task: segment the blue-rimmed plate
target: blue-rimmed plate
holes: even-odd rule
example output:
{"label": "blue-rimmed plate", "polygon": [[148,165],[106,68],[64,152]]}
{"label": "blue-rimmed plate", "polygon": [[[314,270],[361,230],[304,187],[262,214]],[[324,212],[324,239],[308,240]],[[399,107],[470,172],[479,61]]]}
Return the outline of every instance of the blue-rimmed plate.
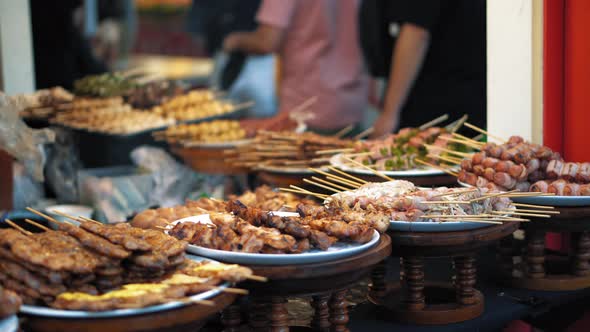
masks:
{"label": "blue-rimmed plate", "polygon": [[19,327],[18,319],[16,315],[13,315],[0,319],[0,331],[7,332],[17,332]]}
{"label": "blue-rimmed plate", "polygon": [[[41,306],[21,305],[20,313],[29,315],[49,317],[53,318],[76,319],[112,318],[116,318],[146,314],[170,310],[190,305],[190,301],[184,302],[173,301],[171,302],[155,305],[142,308],[122,309],[96,312],[88,311],[62,310]],[[211,290],[188,297],[189,300],[205,300],[216,296],[221,293],[220,289],[227,288],[230,284],[226,282],[218,285],[219,289]],[[213,260],[206,258],[190,255],[186,257],[195,261],[201,261],[206,260],[214,262]]]}

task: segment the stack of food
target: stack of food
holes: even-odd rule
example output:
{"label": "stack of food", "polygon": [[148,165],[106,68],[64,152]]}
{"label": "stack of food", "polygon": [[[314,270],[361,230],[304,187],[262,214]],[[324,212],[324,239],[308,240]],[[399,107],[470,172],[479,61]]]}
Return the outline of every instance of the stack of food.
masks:
{"label": "stack of food", "polygon": [[70,92],[60,87],[53,87],[55,88],[40,90],[30,95],[25,96],[27,99],[30,106],[21,111],[20,116],[24,118],[43,119],[47,119],[53,116],[62,109],[70,107],[74,97]]}
{"label": "stack of food", "polygon": [[117,73],[106,73],[104,74],[87,76],[74,82],[74,92],[78,95],[82,96],[103,97],[123,96],[130,92],[133,88],[137,87],[137,82],[128,75]]}
{"label": "stack of food", "polygon": [[255,253],[280,254],[289,254],[305,252],[313,248],[327,250],[337,242],[368,243],[374,235],[374,229],[365,223],[357,221],[347,222],[329,217],[319,218],[282,217],[261,209],[248,207],[237,201],[229,201],[226,207],[227,211],[232,213],[210,213],[211,224],[187,222],[180,222],[170,228],[168,232],[171,235],[195,245],[207,248],[229,251]]}
{"label": "stack of food", "polygon": [[186,244],[158,231],[138,229],[125,224],[109,226],[79,218],[80,227],[65,223],[58,223],[59,231],[47,230],[42,233],[33,233],[11,229],[0,230],[0,282],[4,287],[17,293],[27,304],[46,305],[62,309],[95,311],[146,306],[166,302],[209,289],[223,279],[217,268],[193,263],[184,256]]}
{"label": "stack of food", "polygon": [[339,138],[334,136],[324,136],[309,132],[300,133],[290,132],[276,132],[260,131],[251,144],[243,146],[237,148],[237,157],[233,160],[237,165],[255,168],[275,168],[286,169],[293,168],[300,169],[304,167],[328,165],[331,156],[351,147],[353,143],[352,140]]}
{"label": "stack of food", "polygon": [[137,109],[149,109],[161,104],[170,98],[184,94],[185,89],[178,81],[166,81],[161,81],[153,82],[136,87],[130,91],[126,97],[127,102]]}
{"label": "stack of food", "polygon": [[84,99],[75,101],[72,108],[67,111],[59,113],[51,122],[62,125],[67,127],[109,134],[115,134],[122,135],[131,134],[151,129],[164,127],[176,123],[173,119],[165,118],[152,113],[133,110],[130,105],[122,103],[122,99],[117,98],[100,101]]}
{"label": "stack of food", "polygon": [[4,318],[18,313],[20,307],[22,303],[21,298],[14,292],[10,290],[4,288],[0,285],[0,320]]}
{"label": "stack of food", "polygon": [[470,185],[504,191],[509,190],[529,191],[549,193],[553,193],[562,196],[585,196],[590,195],[590,163],[582,163],[564,162],[560,155],[547,147],[527,142],[521,137],[512,135],[507,142],[502,144],[488,143],[481,146],[481,151],[468,158],[461,161],[461,170],[458,175],[459,181]]}
{"label": "stack of food", "polygon": [[216,99],[215,92],[208,90],[193,90],[186,94],[174,97],[163,103],[159,106],[154,107],[152,111],[156,114],[166,117],[174,118],[179,121],[187,121],[203,119],[230,113],[236,110],[236,106],[230,102],[220,100]]}
{"label": "stack of food", "polygon": [[166,139],[168,143],[172,144],[183,143],[181,144],[200,143],[207,143],[228,142],[240,140],[246,138],[246,131],[241,126],[239,121],[233,120],[216,120],[209,122],[205,122],[197,124],[181,124],[176,126],[172,126],[163,131],[154,133],[154,137]]}
{"label": "stack of food", "polygon": [[[150,228],[164,227],[174,221],[189,217],[203,214],[209,212],[224,212],[226,208],[226,202],[220,200],[208,198],[202,198],[193,201],[187,200],[185,205],[163,208],[153,209],[149,209],[137,214],[131,222],[135,227]],[[257,187],[254,192],[248,191],[239,196],[232,195],[229,199],[240,200],[248,206],[270,211],[295,211],[297,204],[302,203],[313,205],[313,201],[306,199],[301,199],[296,195],[289,193],[278,192],[273,190],[268,186]]]}

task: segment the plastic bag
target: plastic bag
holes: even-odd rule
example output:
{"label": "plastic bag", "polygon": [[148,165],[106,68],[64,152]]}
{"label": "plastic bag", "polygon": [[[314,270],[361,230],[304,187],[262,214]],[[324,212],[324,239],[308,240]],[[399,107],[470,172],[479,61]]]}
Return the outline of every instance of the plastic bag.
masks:
{"label": "plastic bag", "polygon": [[4,93],[0,92],[0,148],[4,150],[24,164],[25,171],[38,181],[44,181],[43,168],[45,163],[46,157],[44,149],[44,144],[55,142],[55,133],[49,129],[36,130],[28,127],[19,117],[19,112],[31,103],[30,99],[25,98],[21,96],[13,97],[7,97]]}
{"label": "plastic bag", "polygon": [[59,201],[73,203],[79,201],[79,197],[77,179],[78,172],[82,167],[81,163],[77,156],[71,132],[59,129],[55,129],[56,137],[56,142],[49,150],[46,171],[47,181]]}

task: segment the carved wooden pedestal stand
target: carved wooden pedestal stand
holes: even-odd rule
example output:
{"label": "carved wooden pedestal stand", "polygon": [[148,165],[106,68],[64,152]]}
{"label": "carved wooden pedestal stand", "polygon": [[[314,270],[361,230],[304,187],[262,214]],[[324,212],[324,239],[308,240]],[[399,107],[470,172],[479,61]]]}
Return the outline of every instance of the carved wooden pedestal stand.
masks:
{"label": "carved wooden pedestal stand", "polygon": [[[518,227],[518,222],[508,222],[502,225],[492,226],[478,229],[463,231],[430,233],[426,232],[392,232],[388,234],[392,237],[393,252],[401,257],[402,268],[399,282],[389,284],[384,281],[385,270],[383,266],[379,266],[372,274],[371,292],[369,297],[372,302],[383,307],[387,313],[387,317],[394,320],[416,324],[445,324],[464,321],[475,318],[483,313],[484,307],[483,295],[475,289],[476,277],[476,260],[475,253],[478,248],[486,246],[512,234]],[[454,282],[444,283],[432,283],[426,281],[424,270],[424,257],[445,257],[452,256],[455,272]]]}
{"label": "carved wooden pedestal stand", "polygon": [[[388,235],[382,235],[378,243],[370,249],[360,254],[351,257],[329,262],[295,265],[273,266],[250,266],[256,275],[264,276],[270,279],[267,283],[253,282],[245,282],[239,286],[250,290],[248,314],[248,324],[251,331],[289,331],[286,303],[289,296],[312,296],[312,305],[315,311],[312,323],[312,329],[322,331],[348,331],[347,324],[349,320],[345,298],[346,290],[371,273],[372,268],[391,254],[391,241]],[[232,331],[238,325],[232,319],[231,326],[224,321],[226,331]],[[240,317],[234,313],[228,313],[226,309],[222,316],[231,317]],[[227,310],[239,310],[235,305]]]}
{"label": "carved wooden pedestal stand", "polygon": [[[563,207],[558,209],[561,213],[549,219],[538,218],[540,219],[531,218],[531,222],[523,223],[522,227],[525,231],[526,246],[521,253],[514,251],[510,239],[501,242],[499,246],[499,257],[502,264],[502,278],[515,287],[537,290],[555,291],[576,290],[590,287],[590,207]],[[567,232],[571,234],[572,251],[570,255],[554,256],[545,254],[545,236],[547,232]],[[515,264],[514,256],[519,256]]]}

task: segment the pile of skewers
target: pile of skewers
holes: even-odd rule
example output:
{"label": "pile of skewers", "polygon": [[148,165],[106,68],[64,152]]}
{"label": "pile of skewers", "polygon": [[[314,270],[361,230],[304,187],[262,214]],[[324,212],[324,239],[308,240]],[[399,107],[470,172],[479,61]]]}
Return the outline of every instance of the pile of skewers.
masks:
{"label": "pile of skewers", "polygon": [[327,216],[321,217],[283,217],[264,210],[246,206],[237,200],[228,202],[226,206],[227,213],[208,213],[212,223],[179,222],[166,228],[169,234],[192,244],[213,249],[240,252],[274,254],[291,254],[305,252],[313,248],[321,250],[327,250],[337,242],[350,242],[362,244],[371,241],[375,230],[366,223],[353,220],[349,222]]}
{"label": "pile of skewers", "polygon": [[37,91],[33,94],[24,96],[27,100],[30,106],[21,111],[19,115],[23,118],[38,119],[47,119],[55,115],[55,114],[63,109],[70,107],[74,97],[70,92],[60,87],[55,87],[50,89],[45,89]]}
{"label": "pile of skewers", "polygon": [[[564,162],[559,154],[544,146],[527,142],[521,136],[512,136],[507,141],[502,140],[502,144],[477,142],[464,137],[460,137],[454,141],[470,146],[480,152],[472,154],[454,152],[456,156],[464,157],[462,159],[443,157],[435,157],[460,166],[460,170],[456,175],[459,181],[476,187],[502,191],[515,190],[523,192],[538,192],[555,194],[561,196],[590,196],[590,163],[582,163]],[[483,129],[476,129],[486,133]],[[451,169],[446,172],[453,172]]]}
{"label": "pile of skewers", "polygon": [[133,110],[129,104],[123,104],[121,99],[117,98],[113,99],[109,99],[96,103],[92,100],[74,101],[73,107],[69,110],[57,114],[51,122],[68,127],[109,134],[117,134],[121,135],[137,133],[142,131],[171,125],[175,123],[174,119],[167,118],[148,112]]}
{"label": "pile of skewers", "polygon": [[169,127],[163,131],[154,132],[152,135],[157,139],[164,139],[170,144],[211,143],[236,141],[246,138],[246,132],[241,126],[239,121],[233,120],[217,120],[209,122],[205,122],[197,124],[182,124]]}
{"label": "pile of skewers", "polygon": [[427,155],[429,151],[428,147],[433,146],[439,146],[448,149],[458,151],[466,151],[470,149],[464,145],[454,143],[450,139],[452,134],[461,127],[466,118],[466,116],[452,123],[446,127],[435,127],[435,125],[447,119],[448,115],[444,115],[416,128],[403,128],[398,133],[390,135],[382,139],[362,141],[356,142],[352,148],[344,151],[340,157],[340,163],[345,166],[357,168],[362,164],[361,168],[370,168],[382,171],[399,171],[424,168],[424,166],[415,160],[419,158],[428,160]]}
{"label": "pile of skewers", "polygon": [[[163,227],[177,220],[205,213],[214,212],[225,212],[227,202],[212,198],[201,198],[197,200],[187,200],[184,205],[154,209],[148,209],[137,214],[130,223],[136,227],[157,229],[157,227]],[[313,200],[299,198],[299,196],[291,193],[280,192],[272,190],[269,186],[260,186],[253,191],[247,191],[239,196],[232,195],[228,198],[231,200],[238,200],[250,207],[254,207],[269,211],[287,211],[294,212],[298,203],[303,203],[312,205],[315,204]]]}
{"label": "pile of skewers", "polygon": [[231,102],[217,99],[218,95],[214,92],[210,90],[193,90],[186,94],[174,97],[158,106],[153,108],[152,112],[167,118],[173,118],[179,121],[190,121],[203,119],[218,116],[225,114],[230,113],[252,106],[251,102],[240,104],[235,104]]}
{"label": "pile of skewers", "polygon": [[332,155],[348,150],[352,144],[352,140],[339,138],[343,134],[332,136],[324,136],[309,132],[300,133],[288,132],[277,132],[259,131],[252,143],[239,147],[230,153],[237,153],[237,157],[230,161],[237,166],[244,167],[258,168],[267,167],[298,168],[312,166],[319,166],[328,164]]}
{"label": "pile of skewers", "polygon": [[186,296],[207,290],[216,289],[216,285],[223,280],[234,282],[247,278],[256,279],[250,270],[235,266],[219,266],[195,263],[185,258],[186,243],[155,230],[145,230],[132,227],[127,224],[105,225],[90,219],[65,216],[78,222],[79,226],[65,222],[60,222],[36,210],[28,209],[58,226],[56,231],[30,220],[26,220],[44,232],[32,233],[7,220],[15,229],[0,229],[0,284],[18,294],[26,304],[45,305],[61,309],[98,311],[115,309],[140,307],[177,300],[183,300]]}
{"label": "pile of skewers", "polygon": [[326,176],[325,179],[313,177],[305,182],[335,193],[331,195],[318,193],[295,186],[280,189],[286,191],[313,196],[324,200],[324,207],[308,208],[300,206],[301,215],[313,215],[317,216],[338,214],[343,215],[350,215],[356,213],[357,220],[364,220],[369,224],[374,224],[376,220],[437,222],[456,221],[465,221],[498,224],[507,221],[529,221],[522,216],[543,217],[550,217],[558,212],[552,211],[553,207],[514,203],[510,202],[510,197],[534,196],[547,195],[542,193],[497,192],[482,188],[459,189],[442,187],[431,189],[423,189],[415,187],[411,182],[390,179],[386,182],[380,183],[371,183],[342,172],[340,176],[315,169],[318,173]]}

